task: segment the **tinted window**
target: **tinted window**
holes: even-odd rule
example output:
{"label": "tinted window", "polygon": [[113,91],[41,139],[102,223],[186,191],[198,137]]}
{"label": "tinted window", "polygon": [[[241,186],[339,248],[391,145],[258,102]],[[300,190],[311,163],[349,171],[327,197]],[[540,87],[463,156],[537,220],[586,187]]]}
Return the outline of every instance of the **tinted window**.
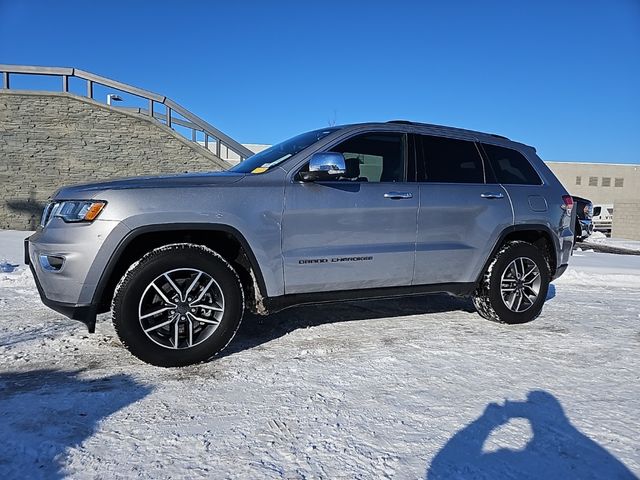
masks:
{"label": "tinted window", "polygon": [[482,145],[490,161],[498,183],[507,184],[520,184],[539,185],[542,183],[538,175],[525,157],[517,151],[512,149],[486,144]]}
{"label": "tinted window", "polygon": [[368,182],[403,182],[405,177],[404,144],[404,135],[396,133],[367,133],[350,138],[330,150],[344,155],[347,169],[344,180]]}
{"label": "tinted window", "polygon": [[484,183],[484,173],[482,160],[474,143],[469,141],[431,136],[421,135],[416,137],[416,157],[418,181],[425,182],[464,183]]}

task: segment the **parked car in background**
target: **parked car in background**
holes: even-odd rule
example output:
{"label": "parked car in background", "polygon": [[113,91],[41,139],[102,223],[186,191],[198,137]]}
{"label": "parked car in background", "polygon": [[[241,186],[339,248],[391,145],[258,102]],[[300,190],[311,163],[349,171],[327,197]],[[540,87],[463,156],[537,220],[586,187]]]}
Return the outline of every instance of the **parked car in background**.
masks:
{"label": "parked car in background", "polygon": [[576,216],[574,228],[574,235],[575,241],[582,241],[589,237],[593,232],[593,224],[592,220],[593,212],[593,205],[590,200],[577,196],[573,196],[574,206],[576,210]]}
{"label": "parked car in background", "polygon": [[601,205],[594,205],[593,209],[593,213],[592,220],[595,231],[599,231],[609,235],[611,234],[613,217],[614,210],[613,205],[609,204],[603,204]]}

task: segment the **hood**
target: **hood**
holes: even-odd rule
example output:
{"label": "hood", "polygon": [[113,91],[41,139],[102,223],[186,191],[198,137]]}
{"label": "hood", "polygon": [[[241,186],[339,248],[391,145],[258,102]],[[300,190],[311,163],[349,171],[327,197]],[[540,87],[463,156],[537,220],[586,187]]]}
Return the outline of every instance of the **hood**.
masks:
{"label": "hood", "polygon": [[148,188],[165,188],[205,186],[223,184],[231,184],[237,182],[243,178],[246,174],[234,172],[225,171],[221,172],[195,173],[151,176],[143,176],[119,179],[110,181],[80,184],[63,187],[56,192],[53,198],[77,199],[91,198],[99,192],[110,190],[139,189]]}

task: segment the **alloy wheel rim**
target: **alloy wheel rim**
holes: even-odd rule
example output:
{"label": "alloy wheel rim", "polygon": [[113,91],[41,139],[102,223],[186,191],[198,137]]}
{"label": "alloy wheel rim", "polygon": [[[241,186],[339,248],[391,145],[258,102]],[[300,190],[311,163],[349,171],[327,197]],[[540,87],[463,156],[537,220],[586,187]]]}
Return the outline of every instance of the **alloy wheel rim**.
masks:
{"label": "alloy wheel rim", "polygon": [[190,268],[181,268],[164,272],[148,284],[140,298],[138,313],[140,326],[147,337],[155,343],[165,348],[176,350],[195,347],[210,337],[217,329],[224,314],[225,302],[222,290],[214,278],[201,270]]}
{"label": "alloy wheel rim", "polygon": [[521,313],[531,308],[538,298],[542,282],[541,273],[536,263],[528,257],[519,257],[510,262],[502,273],[500,287],[501,297],[506,307],[510,310],[517,313]]}

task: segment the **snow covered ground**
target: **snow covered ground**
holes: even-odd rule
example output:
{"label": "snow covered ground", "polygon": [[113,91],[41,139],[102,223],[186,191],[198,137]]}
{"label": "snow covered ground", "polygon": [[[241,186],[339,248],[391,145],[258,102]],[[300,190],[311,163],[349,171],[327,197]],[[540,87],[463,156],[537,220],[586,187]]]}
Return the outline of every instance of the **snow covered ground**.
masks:
{"label": "snow covered ground", "polygon": [[[107,315],[100,317],[96,334],[88,335],[83,325],[52,312],[40,303],[33,281],[23,265],[0,278],[0,478],[359,478],[635,478],[640,472],[640,257],[578,252],[566,274],[554,284],[541,317],[523,326],[506,326],[481,320],[468,301],[444,295],[291,309],[264,319],[246,318],[236,339],[222,357],[203,365],[180,369],[160,369],[140,363],[119,344]],[[23,232],[0,232],[0,259],[21,264]]]}
{"label": "snow covered ground", "polygon": [[590,245],[603,246],[638,252],[640,251],[640,241],[607,237],[603,232],[596,231],[585,240],[582,244],[583,247],[588,247]]}

